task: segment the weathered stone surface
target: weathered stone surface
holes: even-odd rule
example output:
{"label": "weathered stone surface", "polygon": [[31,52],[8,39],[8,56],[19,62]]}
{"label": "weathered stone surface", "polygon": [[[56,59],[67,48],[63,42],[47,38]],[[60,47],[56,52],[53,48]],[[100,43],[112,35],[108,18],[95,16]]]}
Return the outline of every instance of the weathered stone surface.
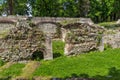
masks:
{"label": "weathered stone surface", "polygon": [[[16,27],[12,29],[11,30],[9,34],[4,38],[3,37],[0,41],[0,56],[3,60],[8,61],[14,61],[27,60],[32,59],[32,56],[35,51],[42,51],[45,56],[43,56],[47,59],[50,58],[48,59],[52,59],[52,54],[49,58],[49,56],[46,51],[47,47],[46,49],[46,45],[50,45],[48,44],[44,44],[49,42],[46,41],[45,43],[45,40],[47,36],[45,36],[45,35],[38,27],[34,26],[32,27],[28,25],[30,24],[26,21],[22,20],[23,21],[20,21]],[[50,41],[49,43],[51,43]]]}
{"label": "weathered stone surface", "polygon": [[46,53],[44,55],[44,60],[49,60],[53,59],[52,44],[52,37],[49,33],[48,35],[47,33],[45,41]]}
{"label": "weathered stone surface", "polygon": [[80,23],[86,23],[90,25],[93,25],[94,24],[92,20],[89,18],[80,18],[79,24]]}
{"label": "weathered stone surface", "polygon": [[44,60],[46,60],[53,59],[52,48],[52,39],[55,38],[60,38],[66,43],[65,48],[65,54],[68,55],[73,54],[77,54],[90,51],[93,50],[98,49],[102,51],[104,50],[104,46],[103,41],[101,34],[103,33],[104,29],[104,28],[94,25],[94,23],[88,18],[66,18],[44,17],[40,17],[30,18],[23,16],[11,16],[7,17],[0,17],[0,29],[1,31],[5,29],[11,31],[4,36],[6,37],[0,37],[0,58],[6,61],[17,61],[33,59],[32,58],[36,51],[39,52],[39,51],[43,53]]}
{"label": "weathered stone surface", "polygon": [[[113,48],[120,48],[120,32],[117,30],[112,30],[112,34],[111,33],[107,34],[104,35],[104,44],[106,44],[112,47]],[[110,30],[107,32],[111,32]],[[114,33],[113,34],[113,32],[114,32]]]}
{"label": "weathered stone surface", "polygon": [[4,37],[8,32],[10,29],[14,28],[16,24],[13,20],[7,19],[1,19],[0,17],[0,38]]}
{"label": "weathered stone surface", "polygon": [[67,34],[67,30],[63,28],[61,28],[62,40],[64,42],[65,42],[65,38]]}
{"label": "weathered stone surface", "polygon": [[102,34],[104,30],[104,28],[94,25],[84,24],[79,23],[75,23],[73,24],[69,24],[65,26],[63,26],[64,30],[65,28],[67,32],[67,34],[65,38],[65,44],[66,42],[65,49],[65,53],[66,55],[77,54],[87,52],[93,50],[99,49],[99,48],[101,41],[100,41],[102,38]]}
{"label": "weathered stone surface", "polygon": [[51,34],[52,38],[60,38],[61,36],[61,28],[59,27],[63,26],[58,23],[50,22],[51,23],[47,22],[43,22],[43,23],[40,22],[35,25],[40,28],[45,34]]}
{"label": "weathered stone surface", "polygon": [[93,25],[94,24],[92,20],[89,18],[74,18],[60,17],[33,17],[31,20],[32,22],[36,24],[41,22],[42,23],[46,22],[59,23],[63,25],[65,24],[76,23],[86,23],[90,25]]}
{"label": "weathered stone surface", "polygon": [[120,19],[117,19],[119,20],[115,23],[120,24]]}
{"label": "weathered stone surface", "polygon": [[99,46],[98,48],[100,52],[101,50],[101,52],[104,51],[104,37],[103,35],[100,41]]}

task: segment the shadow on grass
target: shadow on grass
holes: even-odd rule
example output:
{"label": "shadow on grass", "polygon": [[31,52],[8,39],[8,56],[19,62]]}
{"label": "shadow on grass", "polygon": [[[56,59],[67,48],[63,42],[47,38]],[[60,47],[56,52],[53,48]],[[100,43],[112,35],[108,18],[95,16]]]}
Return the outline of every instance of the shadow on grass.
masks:
{"label": "shadow on grass", "polygon": [[11,80],[12,77],[10,76],[6,76],[8,77],[0,78],[0,80]]}
{"label": "shadow on grass", "polygon": [[53,53],[53,58],[57,58],[63,55],[60,53]]}
{"label": "shadow on grass", "polygon": [[120,70],[119,70],[114,67],[113,67],[109,69],[109,71],[108,75],[104,76],[98,75],[91,77],[87,74],[82,74],[78,75],[73,73],[73,74],[70,75],[73,77],[65,77],[64,79],[58,78],[54,78],[50,80],[120,80]]}
{"label": "shadow on grass", "polygon": [[[71,74],[71,77],[65,77],[64,79],[63,78],[53,78],[51,80],[120,80],[120,70],[116,69],[115,67],[113,67],[109,69],[109,72],[108,75],[105,76],[98,75],[91,77],[88,74],[80,74],[80,75],[78,75],[73,73],[73,74]],[[9,76],[4,78],[0,78],[0,80],[11,80],[11,77]],[[32,80],[36,80],[34,78]],[[22,80],[26,80],[26,79],[22,79]],[[21,80],[21,79],[20,79]]]}

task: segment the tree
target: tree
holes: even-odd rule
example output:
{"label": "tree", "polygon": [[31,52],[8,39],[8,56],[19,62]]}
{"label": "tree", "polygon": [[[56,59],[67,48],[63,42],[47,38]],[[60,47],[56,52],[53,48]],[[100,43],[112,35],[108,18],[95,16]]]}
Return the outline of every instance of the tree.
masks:
{"label": "tree", "polygon": [[35,16],[58,16],[59,10],[59,5],[58,0],[37,0],[33,1],[33,3],[31,4],[32,8],[32,14]]}
{"label": "tree", "polygon": [[111,16],[112,18],[112,20],[118,20],[116,19],[120,18],[120,0],[114,0],[113,6],[111,7],[113,7]]}
{"label": "tree", "polygon": [[13,15],[13,10],[14,12],[13,8],[14,10],[13,5],[13,0],[8,0],[9,12],[10,15]]}
{"label": "tree", "polygon": [[77,17],[78,15],[78,10],[79,12],[77,5],[78,7],[78,2],[75,0],[65,0],[67,1],[63,2],[64,6],[63,4],[64,15],[62,16],[69,17]]}
{"label": "tree", "polygon": [[[107,21],[111,21],[110,16],[112,13],[114,9],[113,6],[115,0],[90,0],[90,8],[89,17],[91,17],[94,21],[98,22]],[[113,16],[113,15],[112,14],[112,16]]]}
{"label": "tree", "polygon": [[2,2],[0,9],[2,14],[3,13],[5,12],[7,15],[17,15],[15,14],[21,15],[25,15],[29,13],[27,13],[28,9],[27,5],[28,1],[26,0],[4,0],[3,4]]}
{"label": "tree", "polygon": [[90,0],[78,0],[78,4],[79,16],[82,17],[87,17],[88,15],[88,14],[90,7]]}
{"label": "tree", "polygon": [[4,13],[8,15],[27,15],[31,13],[29,12],[31,12],[33,16],[46,17],[44,16],[51,17],[88,17],[92,18],[95,22],[110,21],[117,20],[119,17],[120,19],[120,0],[1,0],[0,3],[0,15]]}
{"label": "tree", "polygon": [[29,7],[28,9],[27,3],[28,5],[28,0],[14,0],[14,16],[15,14],[22,15],[27,15],[28,13]]}

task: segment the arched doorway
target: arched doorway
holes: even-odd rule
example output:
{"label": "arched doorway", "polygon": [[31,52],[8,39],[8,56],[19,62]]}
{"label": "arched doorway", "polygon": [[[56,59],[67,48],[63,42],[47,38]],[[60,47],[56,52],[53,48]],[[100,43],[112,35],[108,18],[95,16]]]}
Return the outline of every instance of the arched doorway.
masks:
{"label": "arched doorway", "polygon": [[38,51],[33,52],[32,57],[32,58],[30,59],[39,61],[43,59],[44,59],[44,52],[42,51],[36,50]]}

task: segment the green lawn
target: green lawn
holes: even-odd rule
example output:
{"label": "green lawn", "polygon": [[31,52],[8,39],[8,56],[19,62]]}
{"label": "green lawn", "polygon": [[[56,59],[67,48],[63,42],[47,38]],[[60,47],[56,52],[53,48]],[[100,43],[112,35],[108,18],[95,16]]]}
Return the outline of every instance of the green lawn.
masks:
{"label": "green lawn", "polygon": [[[119,80],[120,78],[120,49],[112,49],[108,48],[104,51],[102,52],[96,51],[85,54],[81,54],[76,56],[70,56],[68,57],[63,55],[64,51],[64,46],[65,44],[59,40],[60,41],[53,41],[53,46],[54,60],[49,61],[45,61],[41,60],[40,62],[40,66],[36,69],[32,76],[39,76],[48,78],[53,77],[62,78],[64,79],[70,77],[82,77],[93,78],[97,80]],[[7,76],[11,76],[13,77],[18,76],[20,75],[22,70],[25,66],[25,64],[15,63],[17,64],[14,64],[8,68],[0,72],[0,76],[6,77]],[[0,63],[1,67],[3,64],[1,61]],[[9,78],[5,79],[8,80],[8,79]]]}
{"label": "green lawn", "polygon": [[17,63],[10,66],[10,67],[1,71],[0,74],[1,77],[9,77],[7,76],[11,77],[14,77],[20,75],[21,72],[23,67],[26,65],[24,64]]}
{"label": "green lawn", "polygon": [[112,22],[105,22],[99,23],[99,25],[104,26],[116,24],[116,22],[114,21]]}
{"label": "green lawn", "polygon": [[4,65],[5,64],[0,58],[0,67]]}
{"label": "green lawn", "polygon": [[111,80],[116,80],[120,79],[119,74],[120,76],[120,49],[108,49],[103,52],[95,51],[96,52],[91,52],[87,54],[80,54],[82,55],[68,57],[62,56],[51,61],[43,61],[41,62],[41,66],[38,68],[37,69],[33,74],[35,76],[41,76],[52,77],[56,77],[63,78],[76,76],[80,77],[84,77],[97,78],[99,80],[105,80],[109,78]]}
{"label": "green lawn", "polygon": [[53,54],[54,58],[61,57],[59,56],[64,56],[64,49],[65,43],[60,40],[54,40],[52,43],[53,50]]}
{"label": "green lawn", "polygon": [[108,29],[116,29],[120,27],[120,24],[118,24],[114,21],[112,22],[106,22],[98,23],[98,25],[103,26]]}

